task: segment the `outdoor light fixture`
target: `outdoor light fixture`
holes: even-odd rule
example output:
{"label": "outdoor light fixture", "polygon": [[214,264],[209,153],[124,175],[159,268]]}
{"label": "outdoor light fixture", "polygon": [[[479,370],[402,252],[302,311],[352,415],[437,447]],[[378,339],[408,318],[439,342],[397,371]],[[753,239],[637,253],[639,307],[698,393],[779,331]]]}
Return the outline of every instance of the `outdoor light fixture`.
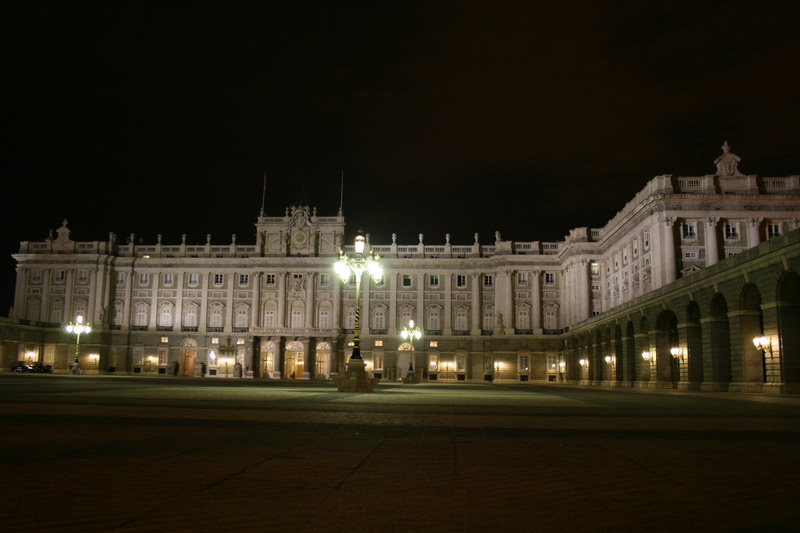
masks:
{"label": "outdoor light fixture", "polygon": [[643,359],[648,360],[650,360],[652,356],[650,351],[643,351],[641,355],[642,355]]}
{"label": "outdoor light fixture", "polygon": [[587,360],[582,358],[579,361],[580,366],[584,367],[588,366],[588,362]]}
{"label": "outdoor light fixture", "polygon": [[671,347],[670,352],[675,359],[680,358],[682,354],[682,352],[681,348],[677,347]]}
{"label": "outdoor light fixture", "polygon": [[769,337],[765,336],[761,336],[753,338],[753,343],[756,349],[762,351],[770,351],[771,345]]}
{"label": "outdoor light fixture", "polygon": [[76,341],[75,358],[71,370],[71,374],[80,374],[81,372],[79,361],[80,339],[81,334],[89,334],[91,331],[91,324],[83,322],[83,315],[77,315],[75,322],[70,322],[65,329],[67,333],[76,335]]}
{"label": "outdoor light fixture", "polygon": [[410,351],[409,374],[414,374],[414,347],[413,343],[414,339],[420,339],[422,335],[422,332],[420,328],[415,326],[414,320],[409,320],[408,326],[403,328],[401,332],[401,337],[409,341],[410,345]]}
{"label": "outdoor light fixture", "polygon": [[614,359],[613,356],[609,355],[608,354],[605,358],[606,363],[612,363]]}
{"label": "outdoor light fixture", "polygon": [[360,345],[360,290],[361,278],[364,272],[368,272],[371,278],[378,282],[383,276],[383,269],[379,262],[380,256],[371,251],[366,256],[364,252],[366,244],[363,232],[359,230],[354,242],[354,255],[350,258],[340,249],[339,258],[334,264],[334,270],[341,280],[346,283],[353,274],[355,278],[356,290],[356,301],[354,331],[354,344],[352,354],[350,359],[361,360]]}

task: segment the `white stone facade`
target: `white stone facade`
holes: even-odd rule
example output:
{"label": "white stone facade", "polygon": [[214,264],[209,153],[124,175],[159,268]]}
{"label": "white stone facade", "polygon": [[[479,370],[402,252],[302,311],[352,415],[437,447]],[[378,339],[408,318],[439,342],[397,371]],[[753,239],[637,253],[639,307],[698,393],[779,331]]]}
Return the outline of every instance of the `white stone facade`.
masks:
{"label": "white stone facade", "polygon": [[[448,236],[439,244],[425,244],[422,234],[414,244],[366,243],[381,256],[385,274],[381,283],[365,282],[362,286],[361,316],[362,350],[370,370],[383,380],[404,378],[410,352],[423,378],[456,381],[495,380],[530,381],[558,379],[559,336],[576,325],[799,226],[800,176],[770,178],[742,175],[726,143],[715,174],[696,177],[656,176],[602,228],[575,228],[560,242],[510,242],[496,234],[492,243],[451,244]],[[42,242],[23,242],[14,256],[18,264],[13,318],[53,328],[80,315],[93,323],[96,332],[85,347],[99,354],[98,371],[228,376],[299,379],[327,379],[339,372],[349,352],[356,304],[354,284],[342,284],[331,269],[341,247],[351,253],[352,232],[346,231],[344,215],[320,216],[309,206],[292,206],[281,217],[258,216],[255,244],[239,244],[234,235],[228,244],[187,245],[185,241],[176,245],[121,243],[111,234],[108,241],[72,242],[66,221],[54,237]],[[69,339],[38,348],[38,359],[63,368]],[[426,332],[411,353],[398,334],[411,318]]]}

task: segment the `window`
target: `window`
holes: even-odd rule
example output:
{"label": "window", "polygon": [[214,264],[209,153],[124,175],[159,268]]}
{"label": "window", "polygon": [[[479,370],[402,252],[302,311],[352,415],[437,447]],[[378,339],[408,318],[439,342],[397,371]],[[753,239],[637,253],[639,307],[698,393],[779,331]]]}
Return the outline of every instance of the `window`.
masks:
{"label": "window", "polygon": [[119,286],[124,285],[126,277],[125,278],[125,273],[119,271],[116,275],[116,284]]}
{"label": "window", "polygon": [[382,347],[383,345],[383,341],[381,340],[375,340],[374,345],[376,347]]}
{"label": "window", "polygon": [[168,305],[163,305],[159,311],[159,326],[167,327],[172,326],[172,306]]}
{"label": "window", "polygon": [[467,283],[467,279],[466,275],[457,275],[456,278],[456,286],[461,288],[466,287]]}
{"label": "window", "polygon": [[467,311],[463,309],[456,310],[455,319],[455,328],[453,329],[460,331],[464,331],[468,330],[468,320]]}
{"label": "window", "polygon": [[247,328],[249,324],[249,311],[247,307],[243,306],[236,309],[235,327],[240,328]]}
{"label": "window", "polygon": [[331,327],[330,322],[330,313],[328,309],[324,309],[319,311],[319,328],[324,329],[328,329]]}
{"label": "window", "polygon": [[433,274],[429,276],[429,285],[431,288],[435,288],[439,287],[439,275]]}
{"label": "window", "polygon": [[639,249],[638,241],[639,240],[635,239],[632,242],[632,250],[633,256],[634,258],[638,257],[638,253]]}
{"label": "window", "polygon": [[436,331],[440,330],[440,312],[439,308],[433,308],[428,311],[427,329],[430,330]]}
{"label": "window", "polygon": [[302,310],[296,309],[292,311],[291,318],[291,325],[292,329],[302,329],[304,326],[304,321],[303,314]]}
{"label": "window", "polygon": [[404,274],[402,277],[402,287],[411,287],[412,285],[412,277],[409,275]]}
{"label": "window", "polygon": [[486,331],[490,331],[494,330],[494,315],[493,310],[486,310],[483,312],[482,329]]}
{"label": "window", "polygon": [[239,285],[241,286],[245,286],[249,285],[249,274],[240,274],[239,277]]}
{"label": "window", "polygon": [[690,260],[694,260],[698,259],[698,252],[693,250],[688,250],[684,251],[684,259]]}
{"label": "window", "polygon": [[78,275],[78,281],[79,283],[84,284],[88,282],[88,271],[84,270],[79,270]]}
{"label": "window", "polygon": [[551,285],[555,284],[555,274],[551,272],[546,272],[545,275],[545,284],[550,285]]}
{"label": "window", "polygon": [[55,273],[55,281],[58,282],[64,282],[65,280],[66,274],[65,270],[57,270]]}
{"label": "window", "polygon": [[188,285],[191,287],[195,287],[199,285],[199,275],[196,273],[190,273],[188,277]]}
{"label": "window", "polygon": [[220,304],[216,304],[212,306],[209,315],[209,327],[218,328],[223,327],[223,308]]}
{"label": "window", "polygon": [[149,274],[145,273],[140,273],[139,278],[139,286],[148,286],[149,284]]}
{"label": "window", "polygon": [[696,228],[696,224],[693,222],[687,222],[682,225],[682,230],[683,238],[688,239],[693,239],[697,238]]}
{"label": "window", "polygon": [[148,309],[146,304],[140,304],[136,306],[135,321],[134,326],[143,327],[148,325]]}
{"label": "window", "polygon": [[437,348],[438,346],[438,341],[430,341],[429,343],[429,347],[433,348]]}
{"label": "window", "polygon": [[166,286],[172,286],[174,282],[174,275],[171,273],[165,273],[163,276],[163,285]]}
{"label": "window", "polygon": [[488,275],[484,275],[483,280],[484,287],[492,287],[494,284],[494,276],[492,275],[486,274]]}
{"label": "window", "polygon": [[520,355],[519,357],[519,361],[518,365],[520,373],[521,372],[528,372],[529,370],[530,363],[530,359],[529,355]]}
{"label": "window", "polygon": [[739,239],[738,223],[725,223],[724,227],[725,233],[725,238],[731,240]]}
{"label": "window", "polygon": [[643,234],[643,244],[644,250],[649,250],[650,240],[650,232],[646,230]]}
{"label": "window", "polygon": [[594,261],[590,263],[590,271],[592,275],[599,275],[600,270],[599,269],[599,264],[595,261]]}
{"label": "window", "polygon": [[276,285],[276,275],[274,274],[266,274],[265,280],[265,284],[269,286],[273,286]]}
{"label": "window", "polygon": [[372,327],[376,329],[382,330],[386,328],[385,315],[385,309],[381,307],[375,309],[373,317],[373,323]]}
{"label": "window", "polygon": [[772,238],[777,237],[781,235],[781,228],[780,224],[775,223],[771,223],[767,225],[767,237],[771,239]]}
{"label": "window", "polygon": [[184,312],[184,326],[192,328],[198,326],[198,309],[196,306],[192,306],[186,308]]}
{"label": "window", "polygon": [[266,310],[264,316],[264,327],[269,328],[275,328],[275,310]]}
{"label": "window", "polygon": [[466,354],[459,353],[455,355],[455,367],[457,372],[466,372]]}
{"label": "window", "polygon": [[320,286],[328,286],[330,282],[329,283],[329,279],[330,279],[328,274],[320,274],[319,278]]}
{"label": "window", "polygon": [[439,354],[437,353],[432,353],[430,354],[429,355],[429,371],[432,372],[436,372],[438,371],[439,363]]}
{"label": "window", "polygon": [[214,274],[214,284],[215,286],[219,286],[223,285],[224,281],[224,275],[222,274],[216,273],[218,274]]}
{"label": "window", "polygon": [[526,272],[518,272],[517,277],[517,281],[518,285],[523,286],[527,285],[528,283],[528,273]]}
{"label": "window", "polygon": [[558,326],[557,314],[555,310],[546,310],[544,314],[544,329],[555,330],[559,327]]}
{"label": "window", "polygon": [[163,336],[160,338],[160,342],[164,344],[167,344],[169,342],[169,338],[165,336]]}
{"label": "window", "polygon": [[517,311],[517,325],[518,329],[526,330],[530,329],[530,308],[527,306],[520,306]]}

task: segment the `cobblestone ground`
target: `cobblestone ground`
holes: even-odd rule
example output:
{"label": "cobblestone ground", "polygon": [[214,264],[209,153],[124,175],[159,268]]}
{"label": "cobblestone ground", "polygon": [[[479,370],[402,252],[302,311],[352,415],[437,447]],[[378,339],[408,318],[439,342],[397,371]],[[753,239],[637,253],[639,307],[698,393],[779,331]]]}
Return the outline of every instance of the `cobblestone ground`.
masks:
{"label": "cobblestone ground", "polygon": [[243,382],[79,376],[18,376],[0,374],[0,454],[1,490],[6,510],[1,531],[468,531],[797,531],[800,527],[800,397],[594,390],[555,386],[382,384],[374,394],[337,393],[332,385]]}

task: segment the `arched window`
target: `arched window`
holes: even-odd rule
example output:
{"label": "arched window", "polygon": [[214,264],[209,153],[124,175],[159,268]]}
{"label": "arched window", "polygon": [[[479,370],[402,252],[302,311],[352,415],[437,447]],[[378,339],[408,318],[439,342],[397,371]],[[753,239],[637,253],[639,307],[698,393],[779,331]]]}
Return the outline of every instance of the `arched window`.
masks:
{"label": "arched window", "polygon": [[209,327],[216,328],[223,328],[223,314],[224,308],[222,304],[218,303],[215,303],[211,305],[209,312]]}
{"label": "arched window", "polygon": [[236,310],[235,323],[235,327],[240,328],[247,328],[249,325],[249,310],[248,306],[244,305],[239,305]]}
{"label": "arched window", "polygon": [[139,303],[136,305],[136,309],[134,322],[134,326],[142,327],[146,327],[148,324],[148,305],[145,303]]}
{"label": "arched window", "polygon": [[193,304],[187,306],[184,310],[183,325],[187,327],[193,328],[198,326],[198,307]]}
{"label": "arched window", "polygon": [[160,305],[159,312],[159,317],[158,326],[168,327],[173,325],[173,308],[171,304],[165,304]]}

